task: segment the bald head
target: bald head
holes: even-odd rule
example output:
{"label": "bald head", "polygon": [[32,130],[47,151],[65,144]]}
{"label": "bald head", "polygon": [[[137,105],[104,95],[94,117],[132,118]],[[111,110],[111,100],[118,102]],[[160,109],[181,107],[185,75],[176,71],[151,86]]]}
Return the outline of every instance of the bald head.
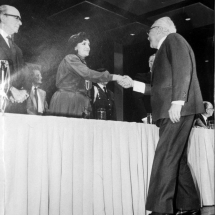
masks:
{"label": "bald head", "polygon": [[151,28],[156,26],[160,27],[164,28],[163,29],[167,34],[172,33],[176,33],[176,28],[172,20],[168,17],[163,17],[155,21],[153,25],[152,24]]}

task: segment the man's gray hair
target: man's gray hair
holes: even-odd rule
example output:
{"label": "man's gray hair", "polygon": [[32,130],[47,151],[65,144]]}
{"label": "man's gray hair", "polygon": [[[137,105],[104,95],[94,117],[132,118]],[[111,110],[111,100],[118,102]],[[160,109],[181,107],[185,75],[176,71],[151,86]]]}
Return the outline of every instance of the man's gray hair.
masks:
{"label": "man's gray hair", "polygon": [[3,14],[5,14],[6,13],[8,9],[8,5],[1,5],[0,8],[0,15]]}
{"label": "man's gray hair", "polygon": [[213,107],[212,103],[211,103],[207,101],[203,101],[204,106],[205,110],[208,108],[213,108]]}
{"label": "man's gray hair", "polygon": [[164,31],[168,34],[172,33],[176,33],[176,28],[172,20],[168,17],[163,17],[155,21],[153,25],[150,27],[156,27],[154,26],[162,27]]}

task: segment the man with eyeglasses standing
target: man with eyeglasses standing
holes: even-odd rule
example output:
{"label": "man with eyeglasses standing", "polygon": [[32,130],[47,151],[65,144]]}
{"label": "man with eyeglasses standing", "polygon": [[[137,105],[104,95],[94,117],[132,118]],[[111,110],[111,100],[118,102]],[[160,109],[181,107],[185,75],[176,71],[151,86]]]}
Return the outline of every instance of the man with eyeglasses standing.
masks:
{"label": "man with eyeglasses standing", "polygon": [[151,84],[147,84],[131,80],[127,76],[121,84],[124,88],[133,87],[134,91],[145,93],[149,92],[151,96],[152,116],[153,120],[159,128],[159,139],[155,153],[151,174],[146,205],[146,210],[152,211],[152,215],[168,214],[187,215],[197,215],[201,214],[200,207],[200,200],[191,173],[190,169],[187,163],[187,143],[193,123],[195,114],[204,112],[202,97],[196,72],[196,66],[194,54],[188,42],[180,35],[176,33],[176,28],[172,20],[168,17],[164,17],[155,21],[151,27],[148,34],[148,39],[150,43],[150,47],[158,50],[152,68],[152,75]]}
{"label": "man with eyeglasses standing", "polygon": [[10,70],[9,81],[9,90],[7,94],[8,100],[7,98],[7,103],[5,112],[14,113],[26,113],[26,100],[28,96],[27,90],[23,89],[24,85],[24,64],[22,52],[20,48],[13,42],[14,33],[18,33],[19,27],[22,25],[21,18],[19,11],[15,7],[7,5],[2,5],[0,8],[0,60],[4,60],[8,61]]}

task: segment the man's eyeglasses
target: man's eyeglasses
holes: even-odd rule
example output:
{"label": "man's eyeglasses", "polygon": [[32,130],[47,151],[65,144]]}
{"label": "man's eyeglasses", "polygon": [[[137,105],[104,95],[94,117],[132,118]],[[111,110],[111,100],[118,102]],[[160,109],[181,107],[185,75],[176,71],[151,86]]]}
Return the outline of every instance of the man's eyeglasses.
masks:
{"label": "man's eyeglasses", "polygon": [[6,16],[10,16],[15,18],[16,20],[21,21],[21,17],[16,15],[8,14],[3,14]]}
{"label": "man's eyeglasses", "polygon": [[154,26],[152,27],[148,30],[147,35],[149,35],[150,31],[155,28],[160,26]]}

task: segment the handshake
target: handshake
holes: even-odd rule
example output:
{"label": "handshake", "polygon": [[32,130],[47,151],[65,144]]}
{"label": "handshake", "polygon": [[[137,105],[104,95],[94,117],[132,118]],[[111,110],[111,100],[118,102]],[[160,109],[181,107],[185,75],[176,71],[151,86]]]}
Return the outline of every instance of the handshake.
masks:
{"label": "handshake", "polygon": [[126,76],[114,75],[117,76],[116,80],[118,84],[124,88],[128,88],[133,87],[133,81],[130,77],[125,75]]}

